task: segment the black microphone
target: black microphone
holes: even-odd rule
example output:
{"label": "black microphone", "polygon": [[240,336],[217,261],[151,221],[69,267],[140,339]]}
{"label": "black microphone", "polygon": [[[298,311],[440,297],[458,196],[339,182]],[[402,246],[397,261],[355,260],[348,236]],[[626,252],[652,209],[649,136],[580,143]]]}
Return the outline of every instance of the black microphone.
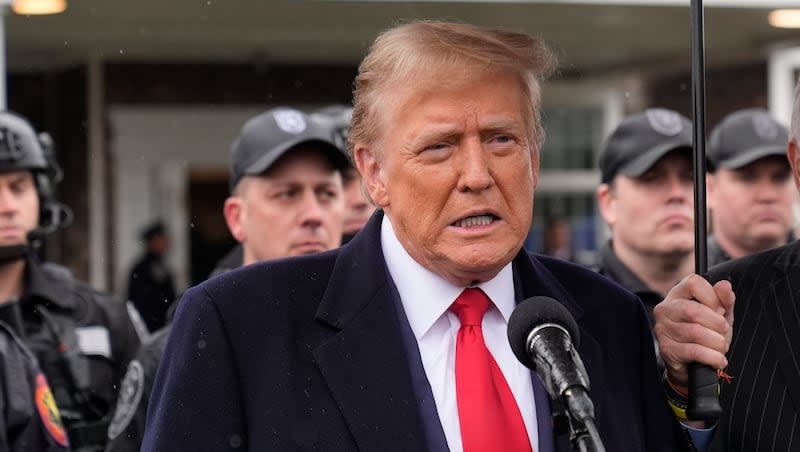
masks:
{"label": "black microphone", "polygon": [[[603,451],[604,447],[594,424],[594,407],[589,394],[589,379],[583,363],[576,349],[579,339],[578,327],[573,317],[565,307],[551,297],[537,296],[521,302],[514,310],[509,320],[508,329],[508,336],[511,348],[518,360],[528,367],[537,372],[544,384],[551,399],[561,401],[566,408],[570,417],[575,441],[581,445],[581,450]],[[588,445],[581,441],[589,441]]]}

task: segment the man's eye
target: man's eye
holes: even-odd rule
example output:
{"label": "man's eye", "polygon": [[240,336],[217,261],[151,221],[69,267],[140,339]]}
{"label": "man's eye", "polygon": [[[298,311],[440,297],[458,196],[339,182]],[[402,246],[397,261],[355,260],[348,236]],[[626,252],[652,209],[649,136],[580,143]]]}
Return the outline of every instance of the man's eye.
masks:
{"label": "man's eye", "polygon": [[436,143],[436,144],[426,147],[425,150],[431,150],[433,151],[445,149],[449,145],[446,143]]}
{"label": "man's eye", "polygon": [[324,190],[320,192],[319,191],[319,196],[323,199],[328,200],[335,199],[337,196],[337,192],[330,190]]}
{"label": "man's eye", "polygon": [[18,194],[22,193],[27,190],[28,186],[28,184],[24,182],[19,182],[15,183],[12,183],[10,187],[12,192]]}
{"label": "man's eye", "polygon": [[275,193],[273,197],[277,199],[283,199],[281,200],[289,199],[293,197],[295,193],[295,191],[291,190],[283,190],[285,191],[280,191],[276,193]]}

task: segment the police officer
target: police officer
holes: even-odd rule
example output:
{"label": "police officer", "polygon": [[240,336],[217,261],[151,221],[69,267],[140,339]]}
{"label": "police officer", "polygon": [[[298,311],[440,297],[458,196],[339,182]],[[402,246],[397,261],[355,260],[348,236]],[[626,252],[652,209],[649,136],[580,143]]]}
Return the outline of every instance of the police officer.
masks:
{"label": "police officer", "polygon": [[[330,124],[291,108],[275,107],[253,118],[245,124],[233,146],[231,166],[231,195],[225,202],[224,213],[229,229],[240,244],[215,269],[214,274],[220,274],[237,267],[261,261],[328,250],[340,246],[345,206],[341,172],[350,165],[343,150],[333,143]],[[144,432],[148,401],[160,360],[170,329],[170,324],[159,330],[143,344],[135,360],[131,362],[122,384],[115,414],[108,431],[109,442],[107,452],[139,452]]]}
{"label": "police officer", "polygon": [[741,257],[786,244],[792,239],[793,220],[792,207],[796,194],[785,146],[789,139],[788,130],[774,119],[766,110],[754,108],[736,111],[725,117],[712,131],[709,138],[707,183],[708,199],[713,234],[708,238],[708,267],[733,259]]}
{"label": "police officer", "polygon": [[674,111],[658,108],[654,108],[625,118],[609,137],[601,154],[600,163],[602,182],[597,191],[599,210],[611,230],[611,237],[600,251],[598,271],[636,294],[644,303],[652,324],[652,310],[674,285],[693,270],[693,188],[691,154],[692,142],[691,125],[688,119]]}
{"label": "police officer", "polygon": [[31,451],[53,452],[69,450],[69,441],[51,390],[33,355],[28,349],[4,323],[0,322],[0,451],[18,452]]}
{"label": "police officer", "polygon": [[49,162],[43,146],[31,125],[23,118],[11,112],[0,112],[0,321],[5,322],[33,352],[52,387],[55,401],[61,413],[71,445],[77,451],[103,450],[105,434],[121,377],[126,365],[139,345],[139,338],[129,316],[126,305],[75,280],[67,269],[51,264],[40,264],[35,254],[35,247],[45,234],[58,228],[66,217],[64,208],[52,198],[53,181],[57,171]]}
{"label": "police officer", "polygon": [[176,297],[176,293],[173,275],[166,262],[166,254],[170,246],[170,242],[166,227],[160,220],[145,228],[141,236],[145,246],[145,252],[141,259],[135,263],[129,274],[128,289],[128,300],[133,303],[147,326],[149,332],[153,332],[163,327],[166,323],[166,314]]}
{"label": "police officer", "polygon": [[[342,175],[345,198],[345,208],[344,227],[342,241],[343,245],[347,243],[364,227],[376,208],[363,192],[361,185],[361,175],[352,163],[342,170]],[[341,105],[331,105],[317,111],[310,116],[328,126],[332,132],[332,140],[343,152],[347,153],[347,136],[352,115],[352,107]]]}

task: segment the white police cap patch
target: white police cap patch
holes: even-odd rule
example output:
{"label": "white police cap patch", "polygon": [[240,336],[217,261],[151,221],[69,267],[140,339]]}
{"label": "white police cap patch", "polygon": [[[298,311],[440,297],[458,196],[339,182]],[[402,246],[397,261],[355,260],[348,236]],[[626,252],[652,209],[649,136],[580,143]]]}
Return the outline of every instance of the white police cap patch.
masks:
{"label": "white police cap patch", "polygon": [[757,114],[752,117],[754,130],[761,139],[765,141],[772,141],[778,138],[779,129],[772,119],[766,114]]}
{"label": "white police cap patch", "polygon": [[306,129],[307,125],[304,117],[302,113],[296,110],[290,109],[282,109],[274,112],[273,116],[279,128],[287,133],[296,134],[302,133]]}
{"label": "white police cap patch", "polygon": [[675,112],[663,109],[650,109],[646,111],[646,116],[652,129],[661,134],[667,136],[675,136],[681,133],[683,126],[680,115]]}
{"label": "white police cap patch", "polygon": [[144,371],[141,363],[137,360],[130,361],[130,363],[121,385],[119,393],[115,412],[107,433],[109,440],[113,440],[125,430],[133,418],[141,401],[144,387]]}

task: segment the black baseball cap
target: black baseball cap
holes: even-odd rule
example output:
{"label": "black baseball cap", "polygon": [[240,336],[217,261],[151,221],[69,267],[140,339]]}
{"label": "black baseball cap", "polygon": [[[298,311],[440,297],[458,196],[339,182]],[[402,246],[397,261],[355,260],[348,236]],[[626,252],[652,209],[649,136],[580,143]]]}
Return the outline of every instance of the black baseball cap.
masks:
{"label": "black baseball cap", "polygon": [[232,192],[242,177],[259,175],[265,172],[277,161],[289,151],[301,144],[313,144],[329,158],[334,168],[341,170],[350,165],[347,156],[332,140],[332,134],[328,127],[300,111],[289,107],[276,107],[254,117],[244,124],[239,135],[232,145],[230,188]]}
{"label": "black baseball cap", "polygon": [[693,139],[691,123],[686,117],[674,111],[661,108],[652,108],[625,118],[608,138],[600,156],[599,163],[602,183],[609,183],[619,174],[634,178],[641,176],[667,154],[676,150],[684,150],[691,153]]}
{"label": "black baseball cap", "polygon": [[786,157],[788,138],[788,130],[764,109],[752,108],[737,111],[726,116],[712,131],[710,135],[707,156],[709,171],[712,172],[719,168],[738,169],[764,157],[779,156]]}

